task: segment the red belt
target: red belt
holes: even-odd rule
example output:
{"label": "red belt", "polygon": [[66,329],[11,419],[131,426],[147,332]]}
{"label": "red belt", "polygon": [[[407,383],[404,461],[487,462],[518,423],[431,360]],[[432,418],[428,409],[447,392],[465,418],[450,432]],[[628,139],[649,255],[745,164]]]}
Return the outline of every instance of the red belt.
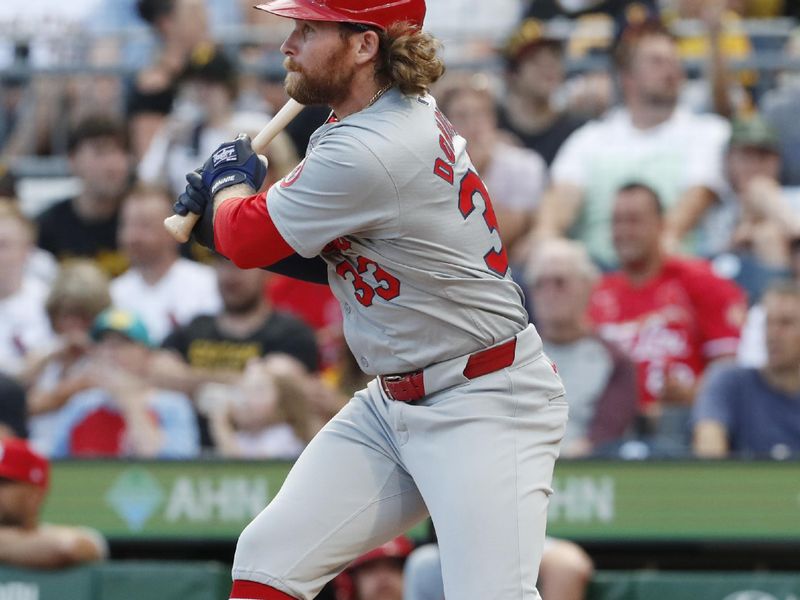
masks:
{"label": "red belt", "polygon": [[[473,353],[468,357],[466,365],[463,371],[463,375],[470,380],[510,366],[514,361],[517,338],[515,337],[505,342],[490,348]],[[420,400],[426,396],[426,392],[424,384],[424,369],[401,374],[379,376],[379,380],[383,390],[389,399],[404,402],[412,402]]]}

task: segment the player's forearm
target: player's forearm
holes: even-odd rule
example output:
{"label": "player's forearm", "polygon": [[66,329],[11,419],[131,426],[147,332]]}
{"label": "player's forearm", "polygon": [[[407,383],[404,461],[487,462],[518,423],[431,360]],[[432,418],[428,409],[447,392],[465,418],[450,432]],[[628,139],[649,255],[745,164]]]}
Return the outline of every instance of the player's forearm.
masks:
{"label": "player's forearm", "polygon": [[28,530],[12,527],[0,527],[0,562],[24,567],[41,568],[61,568],[85,562],[102,559],[105,554],[104,546],[99,543],[99,539],[80,530],[54,529],[44,527]]}
{"label": "player's forearm", "polygon": [[[268,267],[294,254],[293,250],[278,231],[269,213],[265,194],[252,194],[252,188],[245,185],[239,185],[221,190],[214,198],[214,244],[218,252],[242,269]],[[252,195],[240,196],[243,191]]]}

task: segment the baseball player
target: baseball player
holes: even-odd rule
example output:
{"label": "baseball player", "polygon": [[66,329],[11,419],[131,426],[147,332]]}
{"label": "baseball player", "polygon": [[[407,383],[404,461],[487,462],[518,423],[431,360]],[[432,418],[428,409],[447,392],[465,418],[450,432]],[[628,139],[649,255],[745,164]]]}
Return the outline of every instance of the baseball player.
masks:
{"label": "baseball player", "polygon": [[375,376],[310,442],[273,500],[240,535],[234,561],[232,599],[310,599],[354,558],[400,534],[430,514],[438,532],[446,597],[456,600],[538,600],[535,586],[542,549],[552,474],[567,416],[563,386],[523,308],[521,289],[512,281],[488,192],[466,153],[465,143],[438,108],[427,88],[443,73],[435,39],[422,30],[425,0],[273,0],[257,8],[294,20],[294,28],[284,43],[287,93],[301,103],[330,105],[332,117],[313,134],[301,165],[265,193],[257,193],[267,172],[245,137],[219,147],[200,170],[187,175],[188,185],[176,204],[177,214],[202,214],[194,235],[243,268],[262,267],[329,284],[342,307],[346,341],[365,372]]}

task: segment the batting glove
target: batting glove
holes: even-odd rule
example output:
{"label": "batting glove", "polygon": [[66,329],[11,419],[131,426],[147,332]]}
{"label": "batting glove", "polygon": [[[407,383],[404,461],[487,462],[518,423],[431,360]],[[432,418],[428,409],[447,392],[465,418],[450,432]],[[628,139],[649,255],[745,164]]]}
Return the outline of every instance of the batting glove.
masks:
{"label": "batting glove", "polygon": [[197,242],[206,247],[215,251],[213,229],[213,203],[211,194],[203,181],[201,168],[186,174],[187,185],[184,191],[173,206],[173,211],[182,216],[192,213],[201,216],[193,229],[192,234]]}
{"label": "batting glove", "polygon": [[255,190],[260,189],[266,178],[267,170],[265,165],[251,147],[251,140],[247,135],[241,134],[235,141],[221,144],[206,162],[201,169],[202,182],[210,192],[212,197],[220,190],[231,186],[244,183]]}
{"label": "batting glove", "polygon": [[193,213],[199,215],[203,215],[207,206],[211,203],[211,195],[209,191],[203,183],[201,169],[190,172],[186,175],[187,185],[184,192],[179,196],[173,207],[173,211],[177,214],[184,216],[189,213]]}

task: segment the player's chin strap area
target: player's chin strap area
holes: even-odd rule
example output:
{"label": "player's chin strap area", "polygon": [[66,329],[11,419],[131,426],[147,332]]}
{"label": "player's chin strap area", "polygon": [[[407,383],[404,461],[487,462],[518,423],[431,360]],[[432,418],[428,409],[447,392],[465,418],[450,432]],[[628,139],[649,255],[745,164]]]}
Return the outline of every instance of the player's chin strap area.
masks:
{"label": "player's chin strap area", "polygon": [[274,588],[270,586],[256,582],[244,580],[234,580],[230,600],[298,600],[298,599]]}

